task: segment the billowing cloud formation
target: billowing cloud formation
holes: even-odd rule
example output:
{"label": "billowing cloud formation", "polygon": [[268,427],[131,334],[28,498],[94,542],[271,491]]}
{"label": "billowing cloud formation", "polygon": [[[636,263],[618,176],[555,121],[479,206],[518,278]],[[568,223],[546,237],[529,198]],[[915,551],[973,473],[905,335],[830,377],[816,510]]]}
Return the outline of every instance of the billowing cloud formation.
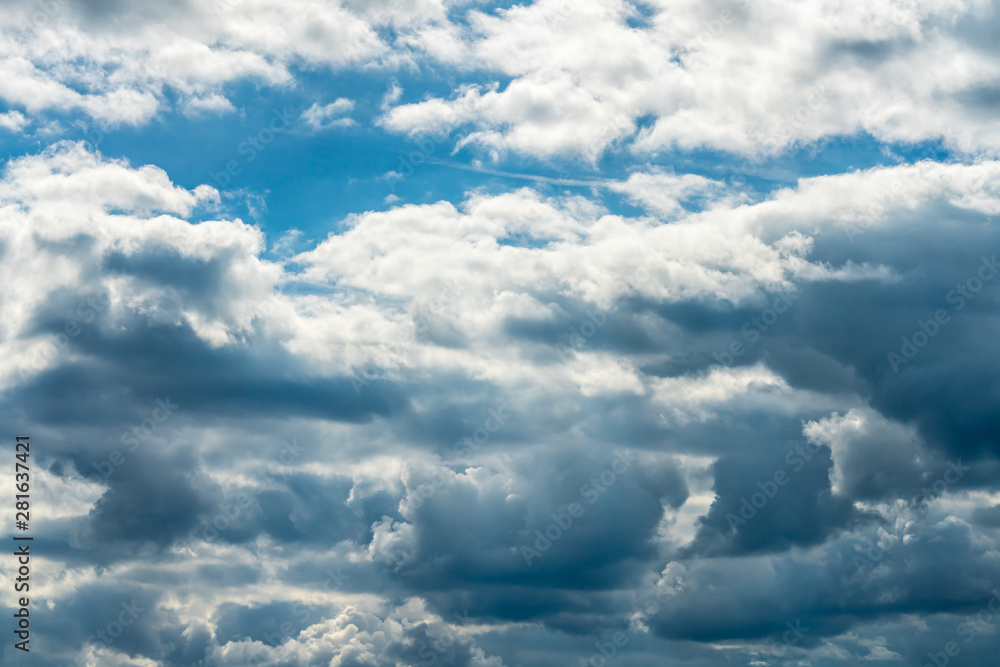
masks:
{"label": "billowing cloud formation", "polygon": [[[575,638],[621,630],[646,652],[665,641],[755,642],[798,620],[811,630],[795,650],[833,656],[874,617],[901,624],[908,615],[961,614],[990,596],[993,491],[997,429],[989,391],[994,259],[997,163],[915,165],[807,179],[752,206],[724,196],[667,224],[609,213],[597,200],[541,196],[531,189],[363,214],[288,265],[264,259],[260,230],[220,216],[213,188],[180,189],[159,169],[110,160],[73,143],[9,163],[0,186],[5,267],[5,408],[48,438],[44,487],[79,499],[62,511],[47,492],[39,511],[62,517],[46,527],[49,557],[70,567],[77,584],[50,583],[56,611],[112,575],[124,601],[156,610],[127,644],[90,639],[90,650],[175,664],[234,664],[252,650],[264,664],[408,664],[424,646],[444,664],[516,664],[523,654],[476,648],[477,634],[496,650],[526,622]],[[958,582],[930,585],[913,563],[940,567],[942,542]],[[145,579],[152,568],[176,573],[176,582],[155,590]],[[640,202],[659,177],[623,184]],[[443,653],[432,645],[444,632],[458,633]],[[887,640],[883,650],[906,654],[908,643]],[[958,396],[979,377],[986,393]],[[934,263],[914,265],[915,256],[932,252]],[[940,408],[952,400],[962,419]],[[929,328],[940,309],[949,320]]]}
{"label": "billowing cloud formation", "polygon": [[[618,0],[549,0],[503,8],[443,0],[277,4],[268,0],[225,0],[196,6],[172,2],[151,7],[101,2],[78,5],[52,0],[44,3],[11,2],[0,46],[4,58],[0,99],[29,113],[74,108],[108,125],[147,123],[175,97],[191,113],[226,113],[234,110],[225,88],[243,79],[278,87],[293,86],[301,70],[319,67],[339,71],[370,68],[453,67],[471,76],[450,95],[391,105],[380,122],[392,130],[411,133],[459,132],[463,143],[538,156],[573,155],[592,161],[618,142],[640,155],[675,149],[711,148],[755,156],[830,137],[865,132],[883,141],[908,142],[940,139],[957,151],[995,155],[1000,143],[990,111],[1000,84],[995,48],[996,8],[988,2],[835,2],[810,6],[781,0],[635,3]],[[17,130],[24,124],[17,115],[0,125]]]}
{"label": "billowing cloud formation", "polygon": [[[33,651],[42,665],[475,665],[647,665],[927,663],[958,648],[968,664],[988,664],[1000,617],[997,337],[1000,332],[1000,161],[988,106],[996,88],[995,9],[983,3],[690,3],[548,2],[498,7],[478,2],[272,3],[262,0],[145,6],[11,3],[0,41],[0,129],[15,142],[0,178],[0,410],[32,438],[33,586]],[[289,124],[217,149],[219,129],[266,107]],[[420,135],[411,173],[386,173],[375,152]],[[329,213],[330,169],[350,160],[346,215]],[[395,194],[355,205],[350,193],[392,181]],[[68,126],[107,130],[102,141],[63,141]],[[605,160],[600,179],[575,177]],[[20,654],[5,644],[4,664]]]}
{"label": "billowing cloud formation", "polygon": [[[385,117],[388,127],[409,132],[437,132],[468,127],[464,139],[499,151],[510,150],[536,155],[575,154],[591,161],[615,142],[626,142],[635,153],[708,147],[755,156],[829,136],[866,132],[888,141],[914,141],[941,138],[961,151],[996,153],[999,143],[988,109],[998,83],[995,46],[986,36],[999,18],[990,3],[924,2],[836,2],[813,5],[776,1],[648,2],[545,0],[492,14],[474,13],[468,48],[478,66],[503,76],[507,83],[464,87],[447,99],[437,98],[396,107]],[[911,76],[913,66],[923,69],[919,81]]]}

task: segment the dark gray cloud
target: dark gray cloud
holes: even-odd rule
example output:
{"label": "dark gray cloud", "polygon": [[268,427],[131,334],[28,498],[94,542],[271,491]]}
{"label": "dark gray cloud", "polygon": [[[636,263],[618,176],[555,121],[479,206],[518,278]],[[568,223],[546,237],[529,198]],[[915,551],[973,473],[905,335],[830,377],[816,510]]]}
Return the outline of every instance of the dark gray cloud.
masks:
{"label": "dark gray cloud", "polygon": [[811,448],[807,443],[800,442],[773,458],[734,455],[718,459],[713,465],[715,501],[707,514],[699,520],[699,534],[688,550],[693,555],[722,556],[786,550],[794,546],[809,546],[823,543],[837,532],[875,518],[858,511],[847,498],[835,496],[831,491],[829,475],[832,464],[828,448]]}

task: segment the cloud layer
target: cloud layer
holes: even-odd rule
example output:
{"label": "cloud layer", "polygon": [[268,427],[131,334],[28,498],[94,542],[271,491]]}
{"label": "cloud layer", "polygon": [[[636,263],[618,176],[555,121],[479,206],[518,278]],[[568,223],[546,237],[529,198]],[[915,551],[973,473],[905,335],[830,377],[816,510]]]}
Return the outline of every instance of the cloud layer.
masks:
{"label": "cloud layer", "polygon": [[[246,0],[195,7],[180,2],[145,8],[103,3],[8,6],[13,26],[0,32],[0,130],[37,144],[6,160],[0,182],[0,409],[35,442],[37,665],[599,665],[924,664],[953,641],[967,664],[988,664],[997,631],[1000,443],[995,344],[1000,328],[1000,165],[990,109],[997,83],[993,7],[985,3],[621,3],[601,0],[494,7],[481,2],[295,3]],[[263,88],[297,100],[291,137],[321,163],[330,144],[409,135],[443,148],[410,180],[463,157],[483,185],[408,201],[396,197],[319,225],[237,205],[270,195],[210,182],[222,162],[203,160],[194,174],[146,162],[138,139],[133,152],[65,139],[69,127],[189,128],[254,109]],[[873,142],[887,158],[825,170],[791,161],[792,177],[759,189],[752,178],[803,148],[821,154],[846,137]],[[240,164],[270,161],[297,183],[311,173],[276,147]],[[627,166],[576,180],[605,159]],[[523,168],[516,187],[486,178]],[[933,143],[932,160],[901,157]]]}

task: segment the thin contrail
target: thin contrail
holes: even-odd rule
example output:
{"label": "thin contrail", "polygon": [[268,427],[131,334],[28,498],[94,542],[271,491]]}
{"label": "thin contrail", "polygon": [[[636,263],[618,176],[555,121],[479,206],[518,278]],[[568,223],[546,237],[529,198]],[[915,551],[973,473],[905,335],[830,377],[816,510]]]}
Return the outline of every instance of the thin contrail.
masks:
{"label": "thin contrail", "polygon": [[608,187],[616,181],[609,179],[587,180],[576,179],[556,178],[545,176],[510,172],[471,165],[463,163],[427,157],[426,162],[432,164],[481,173],[518,179],[551,183],[561,185],[585,187]]}

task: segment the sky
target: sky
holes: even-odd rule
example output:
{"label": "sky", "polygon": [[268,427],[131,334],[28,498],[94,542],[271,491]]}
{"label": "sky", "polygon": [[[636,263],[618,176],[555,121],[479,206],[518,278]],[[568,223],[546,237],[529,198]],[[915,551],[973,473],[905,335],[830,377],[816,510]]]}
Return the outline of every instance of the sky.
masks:
{"label": "sky", "polygon": [[[0,409],[6,434],[2,506],[14,508],[14,435],[31,435],[30,653],[15,647],[17,558],[0,557],[4,624],[0,664],[36,667],[716,667],[993,664],[1000,642],[1000,117],[1000,12],[987,0],[535,0],[292,0],[129,3],[118,0],[0,0]],[[9,545],[19,533],[11,516],[0,536]]]}

